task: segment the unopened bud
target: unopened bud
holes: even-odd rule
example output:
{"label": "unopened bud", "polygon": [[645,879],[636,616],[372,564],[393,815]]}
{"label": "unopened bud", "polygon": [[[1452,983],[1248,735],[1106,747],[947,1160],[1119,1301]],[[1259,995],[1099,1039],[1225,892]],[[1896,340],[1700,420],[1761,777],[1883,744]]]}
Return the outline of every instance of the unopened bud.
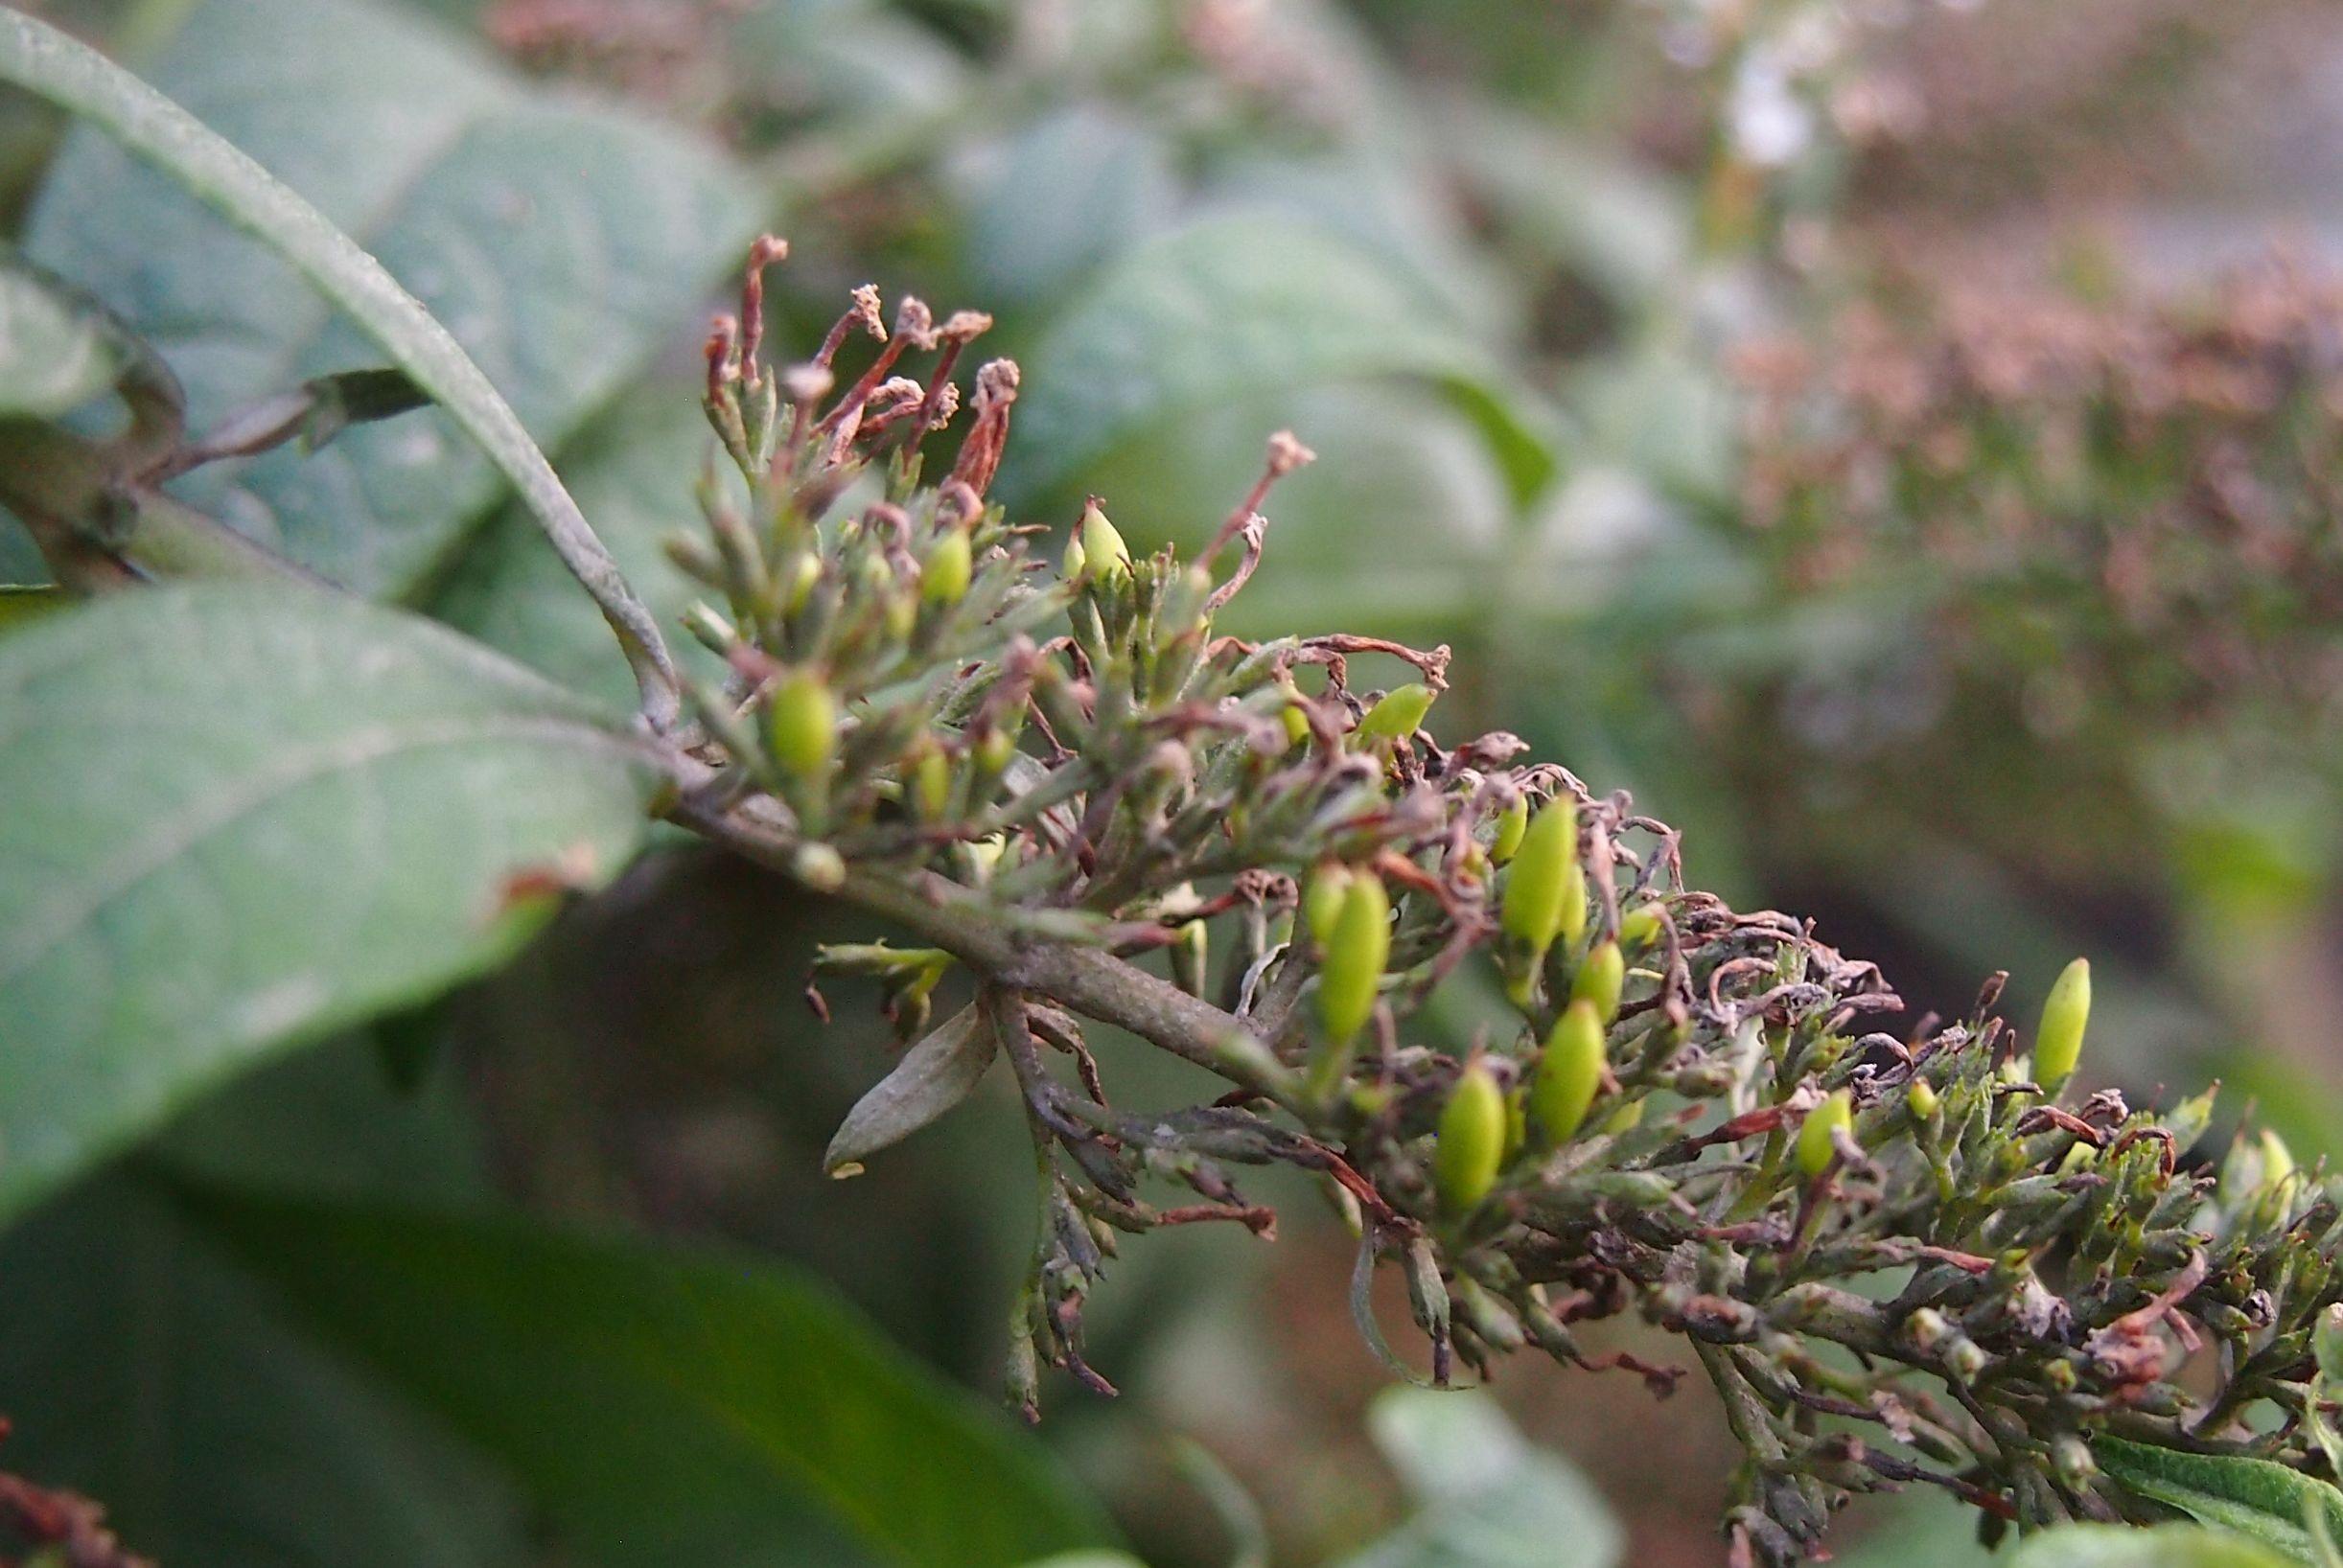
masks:
{"label": "unopened bud", "polygon": [[837,718],[834,700],[819,677],[807,669],[787,676],[774,691],[767,705],[767,741],[773,758],[787,772],[800,779],[818,780],[827,773],[837,748]]}
{"label": "unopened bud", "polygon": [[1423,683],[1407,683],[1386,693],[1360,720],[1356,732],[1362,739],[1402,739],[1413,734],[1422,723],[1434,700],[1434,694]]}
{"label": "unopened bud", "polygon": [[921,589],[923,599],[932,605],[948,606],[957,603],[966,592],[971,583],[973,566],[972,546],[967,532],[954,527],[945,533],[930,552],[922,567]]}
{"label": "unopened bud", "polygon": [[1491,858],[1497,865],[1503,865],[1512,860],[1522,842],[1529,821],[1529,804],[1526,795],[1517,795],[1497,819],[1496,832],[1490,847]]}
{"label": "unopened bud", "polygon": [[1566,795],[1558,796],[1534,815],[1514,856],[1502,900],[1501,921],[1504,932],[1535,955],[1543,956],[1561,933],[1564,922],[1564,901],[1578,851],[1576,802]]}
{"label": "unopened bud", "polygon": [[2091,1005],[2091,983],[2089,960],[2079,957],[2072,961],[2054,982],[2045,1002],[2036,1033],[2032,1063],[2035,1079],[2046,1090],[2054,1092],[2074,1072],[2079,1059]]}
{"label": "unopened bud", "polygon": [[1620,1003],[1625,973],[1624,957],[1616,941],[1603,941],[1590,949],[1572,979],[1570,1002],[1590,1003],[1598,1017],[1607,1025],[1616,1017]]}
{"label": "unopened bud", "polygon": [[1796,1161],[1801,1172],[1810,1178],[1821,1175],[1839,1154],[1833,1134],[1841,1130],[1852,1130],[1852,1095],[1844,1088],[1834,1092],[1818,1107],[1807,1115],[1799,1129],[1796,1145]]}
{"label": "unopened bud", "polygon": [[980,770],[988,777],[999,775],[1006,770],[1016,749],[1016,738],[1005,729],[994,727],[986,729],[975,744],[972,754]]}
{"label": "unopened bud", "polygon": [[1353,875],[1330,936],[1325,943],[1316,1004],[1324,1038],[1310,1069],[1311,1085],[1321,1096],[1331,1095],[1348,1072],[1352,1042],[1373,1014],[1390,945],[1388,898],[1379,878],[1366,871]]}
{"label": "unopened bud", "polygon": [[1926,1079],[1916,1077],[1912,1080],[1908,1093],[1908,1102],[1915,1118],[1922,1121],[1934,1120],[1940,1107],[1940,1095]]}
{"label": "unopened bud", "polygon": [[1301,893],[1300,904],[1304,926],[1313,941],[1323,951],[1332,940],[1353,874],[1350,868],[1338,862],[1330,861],[1319,865],[1306,879]]}
{"label": "unopened bud", "polygon": [[914,803],[921,818],[931,820],[941,819],[949,805],[951,775],[949,759],[940,748],[931,746],[922,751],[913,766],[911,780]]}
{"label": "unopened bud", "polygon": [[844,859],[833,846],[820,842],[808,842],[796,849],[792,864],[794,873],[800,882],[817,891],[829,892],[843,885],[847,869]]}
{"label": "unopened bud", "polygon": [[1568,1140],[1583,1123],[1600,1087],[1607,1055],[1605,1026],[1593,1004],[1579,1000],[1566,1007],[1550,1033],[1530,1090],[1530,1109],[1546,1139],[1557,1143]]}
{"label": "unopened bud", "polygon": [[1638,951],[1650,946],[1658,940],[1663,929],[1661,913],[1657,904],[1648,902],[1637,905],[1622,913],[1619,925],[1619,940],[1623,948]]}
{"label": "unopened bud", "polygon": [[1132,564],[1128,545],[1096,500],[1092,499],[1086,505],[1079,521],[1079,543],[1082,566],[1095,571],[1107,580],[1128,576]]}
{"label": "unopened bud", "polygon": [[1434,1156],[1434,1187],[1444,1211],[1463,1215],[1480,1205],[1494,1187],[1500,1171],[1506,1132],[1506,1108],[1503,1095],[1486,1062],[1475,1055],[1459,1076],[1440,1116]]}

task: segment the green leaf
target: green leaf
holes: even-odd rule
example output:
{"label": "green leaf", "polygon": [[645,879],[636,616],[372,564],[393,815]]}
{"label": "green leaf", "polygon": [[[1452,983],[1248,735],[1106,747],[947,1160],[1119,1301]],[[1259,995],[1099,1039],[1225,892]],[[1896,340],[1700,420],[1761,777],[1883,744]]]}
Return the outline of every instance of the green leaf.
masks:
{"label": "green leaf", "polygon": [[1347,1568],[1607,1568],[1623,1557],[1623,1533],[1591,1486],[1566,1462],[1525,1441],[1486,1394],[1402,1388],[1380,1395],[1369,1418],[1376,1441],[1423,1510],[1415,1518],[1347,1562]]}
{"label": "green leaf", "polygon": [[2319,1561],[2306,1519],[2310,1508],[2323,1511],[2331,1537],[2343,1539],[2343,1491],[2278,1463],[2240,1456],[2196,1454],[2103,1436],[2093,1442],[2093,1451],[2103,1472],[2131,1492],[2179,1510],[2196,1521],[2248,1537],[2296,1562],[2314,1565]]}
{"label": "green leaf", "polygon": [[0,1241],[0,1405],[14,1420],[9,1468],[100,1499],[128,1548],[165,1564],[237,1564],[241,1568],[500,1568],[528,1559],[516,1499],[482,1461],[468,1455],[301,1329],[267,1290],[150,1192],[110,1178],[39,1212]]}
{"label": "green leaf", "polygon": [[2192,1526],[2172,1525],[2145,1529],[2095,1524],[2076,1524],[2053,1529],[2027,1538],[2007,1559],[2007,1568],[2285,1568],[2290,1559],[2239,1534]]}
{"label": "green leaf", "polygon": [[110,388],[120,367],[118,345],[105,325],[0,251],[0,417],[52,418],[67,412]]}
{"label": "green leaf", "polygon": [[916,1568],[991,1568],[1109,1540],[1098,1512],[1006,1418],[913,1369],[818,1285],[747,1257],[562,1235],[521,1222],[196,1189],[190,1211],[325,1331],[510,1469],[590,1556],[614,1568],[707,1560],[778,1564],[805,1560],[802,1510],[812,1503],[859,1559]]}
{"label": "green leaf", "polygon": [[593,707],[440,626],[328,592],[214,585],[117,596],[0,638],[0,1216],[139,1136],[184,1100],[280,1048],[432,993],[501,960],[541,918],[546,900],[509,896],[515,874],[547,868],[588,886],[615,874],[638,843],[657,772]]}
{"label": "green leaf", "polygon": [[[508,480],[644,661],[656,641],[538,446],[567,435],[679,329],[711,277],[736,256],[760,217],[753,186],[704,146],[629,115],[531,93],[423,19],[354,0],[196,0],[151,69],[165,97],[31,19],[0,11],[0,75],[87,116],[121,145],[80,134],[59,158],[32,217],[28,251],[101,295],[171,358],[187,383],[199,426],[292,383],[389,355],[487,454],[456,443],[435,414],[355,433],[311,461],[284,452],[203,476],[190,496],[308,565],[364,592],[404,593],[440,565]],[[257,248],[203,214],[207,204],[267,244]],[[332,315],[330,300],[380,351]]]}
{"label": "green leaf", "polygon": [[1546,442],[1525,427],[1495,378],[1487,354],[1375,259],[1318,227],[1253,217],[1206,221],[1138,247],[1111,265],[1052,323],[1029,362],[1002,489],[1021,502],[1038,500],[1141,433],[1244,394],[1393,377],[1427,379],[1452,392],[1493,441],[1521,498],[1543,487],[1555,469]]}

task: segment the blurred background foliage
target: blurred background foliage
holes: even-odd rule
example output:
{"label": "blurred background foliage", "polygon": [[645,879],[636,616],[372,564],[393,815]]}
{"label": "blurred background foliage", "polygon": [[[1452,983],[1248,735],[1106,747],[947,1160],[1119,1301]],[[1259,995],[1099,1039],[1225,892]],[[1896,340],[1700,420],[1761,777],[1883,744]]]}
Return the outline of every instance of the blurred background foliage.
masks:
{"label": "blurred background foliage", "polygon": [[[1882,961],[1914,1009],[1964,1010],[1983,973],[2007,966],[2024,1008],[2075,952],[2100,965],[2097,1072],[2137,1093],[2217,1074],[2308,1148],[2332,1147],[2343,974],[2343,293],[2329,267],[2343,226],[2343,17],[2308,0],[51,0],[35,6],[148,76],[378,247],[513,398],[624,564],[664,613],[687,596],[659,557],[702,462],[696,337],[750,234],[786,232],[776,333],[808,344],[857,283],[990,312],[1025,383],[1000,495],[1024,518],[1062,527],[1095,492],[1135,542],[1206,540],[1287,426],[1322,459],[1278,491],[1268,556],[1238,631],[1363,631],[1457,649],[1444,733],[1503,727],[1682,828],[1693,885],[1813,916],[1826,941]],[[1158,1563],[1708,1562],[1728,1442],[1695,1393],[1656,1408],[1636,1381],[1525,1368],[1497,1394],[1526,1433],[1575,1458],[1622,1528],[1483,1405],[1369,1404],[1385,1379],[1344,1318],[1345,1243],[1291,1190],[1280,1244],[1188,1233],[1138,1251],[1093,1312],[1096,1360],[1124,1383],[1113,1405],[1060,1392],[1036,1449],[948,1385],[988,1390],[1030,1213],[1013,1105],[987,1097],[843,1186],[820,1176],[822,1144],[891,1048],[846,986],[824,1030],[802,1003],[811,941],[851,927],[743,866],[667,847],[554,924],[509,973],[232,1087],[130,1163],[20,1225],[0,1250],[0,1404],[17,1418],[13,1462],[87,1487],[163,1562],[1008,1561],[1116,1538]],[[439,614],[569,682],[623,699],[599,626],[476,463],[427,415],[234,468],[189,497],[340,580]],[[276,378],[364,360],[272,265],[89,136],[0,96],[0,207],[12,241],[128,317],[215,414]],[[557,1219],[731,1248],[667,1278],[622,1252],[441,1218],[496,1195]],[[607,1381],[514,1325],[528,1300],[615,1326],[628,1352]],[[442,1325],[559,1446],[517,1437],[416,1324]],[[903,1392],[879,1432],[824,1390],[882,1364]],[[1966,1561],[1963,1520],[1896,1523],[1897,1561]],[[1133,1102],[1184,1070],[1131,1050],[1107,1067]],[[824,1434],[810,1455],[758,1435],[777,1410]],[[24,540],[0,533],[10,581],[40,580]],[[1504,1506],[1456,1492],[1521,1473]],[[1511,1455],[1460,1473],[1442,1452]]]}

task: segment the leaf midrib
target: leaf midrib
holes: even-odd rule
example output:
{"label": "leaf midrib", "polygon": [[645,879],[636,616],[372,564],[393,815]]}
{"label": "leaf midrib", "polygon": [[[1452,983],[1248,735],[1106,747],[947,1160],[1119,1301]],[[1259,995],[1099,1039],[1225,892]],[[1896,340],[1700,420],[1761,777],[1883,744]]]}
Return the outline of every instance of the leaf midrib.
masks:
{"label": "leaf midrib", "polygon": [[566,718],[498,716],[412,726],[380,725],[281,755],[272,766],[158,822],[141,839],[75,886],[80,895],[55,897],[17,925],[14,940],[0,949],[0,990],[14,981],[109,907],[186,856],[195,847],[289,796],[326,779],[403,756],[445,748],[505,742],[532,742],[544,746],[605,751],[638,766],[649,761],[626,737]]}

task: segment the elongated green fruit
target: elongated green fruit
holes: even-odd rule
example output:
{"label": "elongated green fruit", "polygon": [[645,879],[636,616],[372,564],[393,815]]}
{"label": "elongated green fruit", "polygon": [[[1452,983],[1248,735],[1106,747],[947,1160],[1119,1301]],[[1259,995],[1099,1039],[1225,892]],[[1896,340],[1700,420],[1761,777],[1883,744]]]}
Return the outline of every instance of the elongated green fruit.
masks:
{"label": "elongated green fruit", "polygon": [[2076,957],[2063,971],[2047,996],[2038,1025],[2032,1066],[2036,1081],[2049,1090],[2055,1090],[2072,1075],[2079,1060],[2092,1001],[2090,967],[2086,958]]}
{"label": "elongated green fruit", "polygon": [[1530,1109],[1545,1138],[1556,1144],[1570,1138],[1583,1124],[1598,1092],[1607,1056],[1606,1027],[1591,1002],[1578,1001],[1567,1006],[1550,1032],[1530,1091]]}
{"label": "elongated green fruit", "polygon": [[1608,940],[1598,944],[1588,953],[1572,979],[1571,1002],[1590,1003],[1600,1020],[1606,1025],[1617,1017],[1624,982],[1624,957],[1616,942]]}
{"label": "elongated green fruit", "polygon": [[1585,865],[1574,859],[1566,871],[1557,937],[1565,946],[1574,946],[1583,935],[1588,925],[1589,910],[1587,875]]}
{"label": "elongated green fruit", "polygon": [[972,579],[973,563],[971,542],[965,531],[955,528],[943,536],[930,552],[923,566],[921,584],[922,598],[931,604],[947,606],[956,603],[966,593]]}
{"label": "elongated green fruit", "polygon": [[1096,500],[1088,501],[1080,519],[1079,539],[1082,565],[1106,579],[1129,575],[1132,562],[1127,544]]}
{"label": "elongated green fruit", "polygon": [[1832,1094],[1805,1118],[1799,1129],[1795,1150],[1798,1166],[1808,1177],[1819,1176],[1831,1163],[1838,1151],[1832,1135],[1839,1129],[1852,1129],[1852,1108],[1850,1092],[1843,1088]]}
{"label": "elongated green fruit", "polygon": [[1451,1214],[1463,1214],[1477,1207],[1491,1191],[1500,1171],[1506,1134],[1507,1114],[1503,1094],[1486,1063],[1477,1056],[1468,1063],[1453,1088],[1439,1121],[1434,1157],[1434,1186],[1442,1210]]}
{"label": "elongated green fruit", "polygon": [[1529,822],[1529,804],[1526,795],[1518,795],[1498,819],[1496,830],[1490,848],[1491,858],[1496,865],[1502,865],[1510,862],[1520,847]]}
{"label": "elongated green fruit", "polygon": [[1356,732],[1362,738],[1401,739],[1412,734],[1421,725],[1434,700],[1434,694],[1423,683],[1408,683],[1390,691],[1364,715]]}
{"label": "elongated green fruit", "polygon": [[1301,909],[1305,929],[1323,951],[1333,939],[1354,874],[1350,868],[1338,862],[1330,861],[1321,865],[1311,873],[1302,889]]}
{"label": "elongated green fruit", "polygon": [[1388,954],[1390,938],[1388,898],[1379,877],[1364,871],[1354,873],[1344,892],[1342,905],[1326,943],[1316,1005],[1324,1037],[1310,1064],[1310,1085],[1322,1098],[1333,1095],[1349,1070],[1354,1040],[1372,1016]]}
{"label": "elongated green fruit", "polygon": [[1500,919],[1504,932],[1536,955],[1543,955],[1563,930],[1565,898],[1577,857],[1578,836],[1575,800],[1562,795],[1538,811],[1530,820],[1512,864],[1502,900]]}
{"label": "elongated green fruit", "polygon": [[817,779],[826,774],[834,758],[837,742],[837,719],[834,700],[819,677],[807,670],[788,676],[771,696],[767,713],[768,743],[773,756],[784,771],[800,779]]}

